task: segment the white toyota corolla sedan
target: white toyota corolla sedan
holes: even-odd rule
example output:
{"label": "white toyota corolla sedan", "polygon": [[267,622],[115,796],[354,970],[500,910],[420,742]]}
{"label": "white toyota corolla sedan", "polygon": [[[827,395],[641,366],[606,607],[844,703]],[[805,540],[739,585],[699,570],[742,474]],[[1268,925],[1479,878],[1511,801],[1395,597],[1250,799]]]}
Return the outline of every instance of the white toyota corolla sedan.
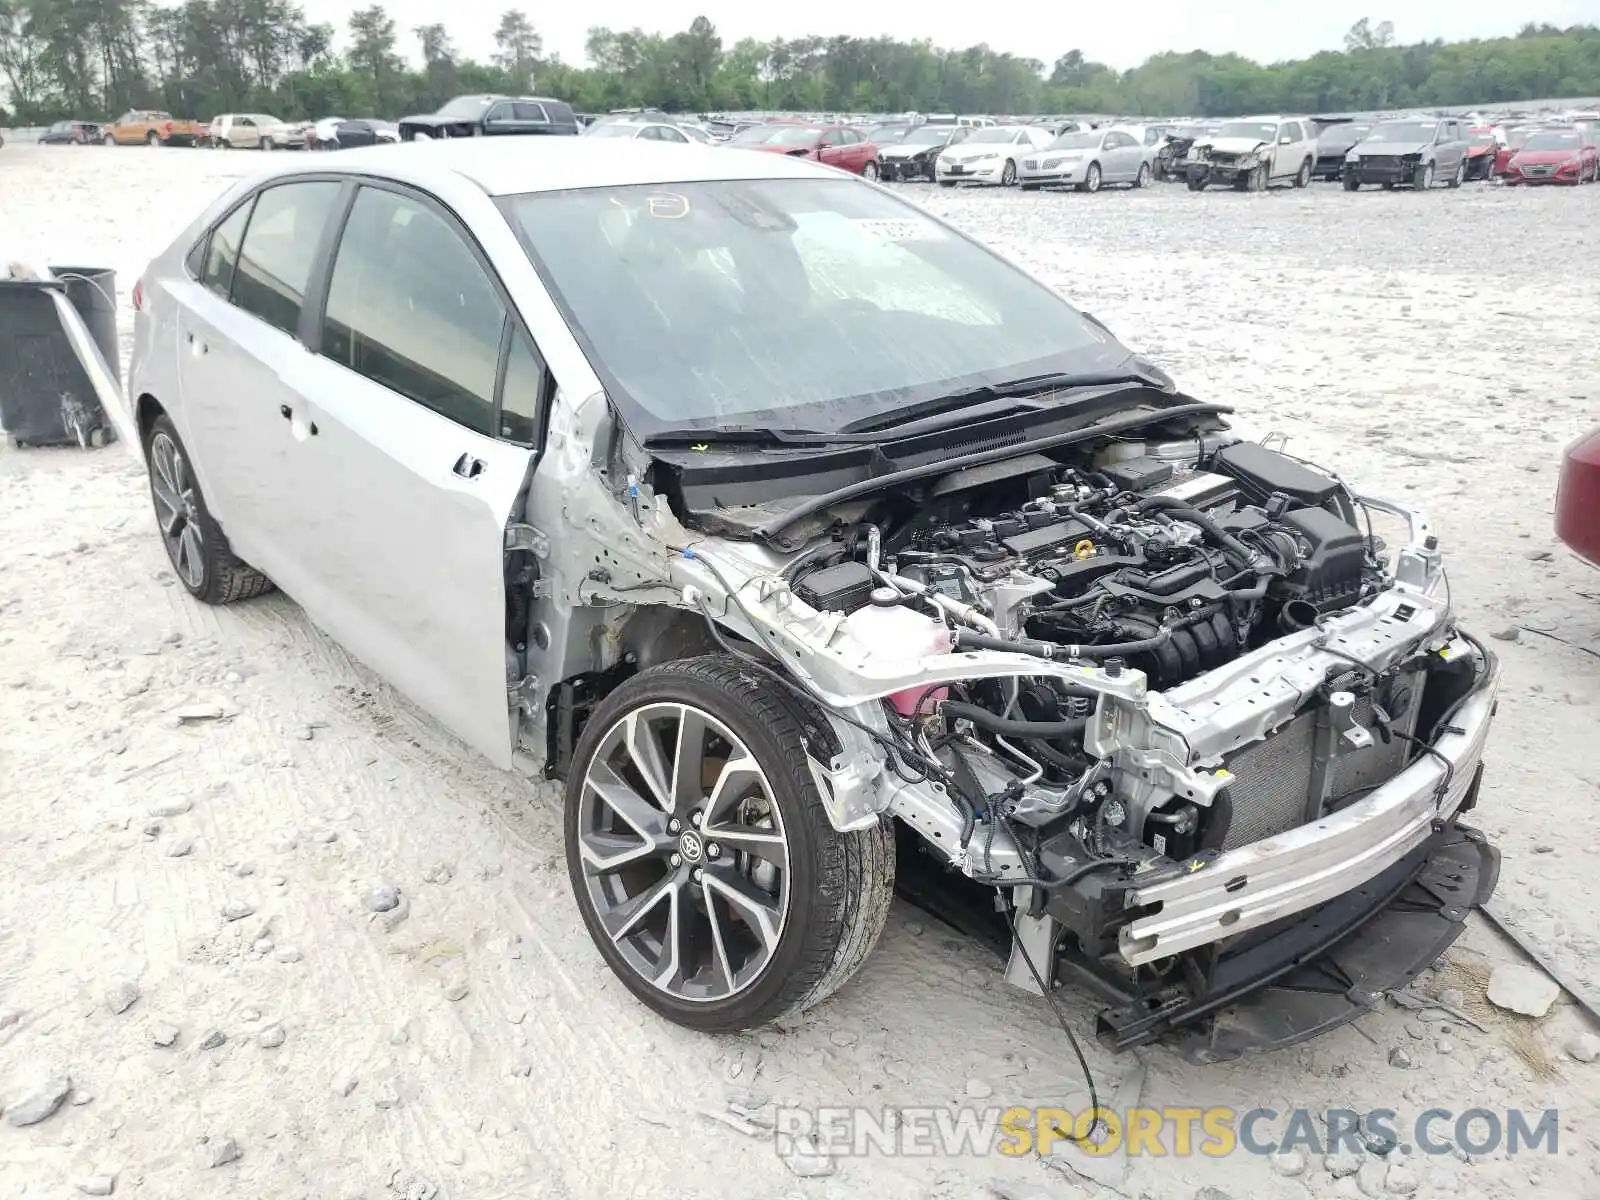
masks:
{"label": "white toyota corolla sedan", "polygon": [[[594,138],[457,140],[282,160],[218,198],[138,280],[129,403],[114,419],[148,467],[155,517],[175,573],[198,601],[225,605],[280,586],[327,632],[498,766],[565,781],[566,862],[580,911],[603,958],[637,996],[668,1018],[706,1031],[747,1028],[819,1002],[861,967],[883,926],[897,875],[941,911],[1010,925],[1009,981],[1034,990],[1086,973],[1119,1000],[1101,1014],[1102,1034],[1119,1047],[1186,1032],[1214,1056],[1301,1037],[1366,1011],[1364,1000],[1437,957],[1495,881],[1494,850],[1455,819],[1474,805],[1495,689],[1493,656],[1455,624],[1436,538],[1423,515],[1354,491],[1338,476],[1240,437],[1221,405],[1190,396],[1039,280],[883,187],[798,158]],[[1263,988],[1353,942],[1366,948],[1354,997],[1213,1028]],[[1389,547],[1370,534],[1369,511],[1393,517]],[[1415,898],[1445,878],[1449,903]]]}

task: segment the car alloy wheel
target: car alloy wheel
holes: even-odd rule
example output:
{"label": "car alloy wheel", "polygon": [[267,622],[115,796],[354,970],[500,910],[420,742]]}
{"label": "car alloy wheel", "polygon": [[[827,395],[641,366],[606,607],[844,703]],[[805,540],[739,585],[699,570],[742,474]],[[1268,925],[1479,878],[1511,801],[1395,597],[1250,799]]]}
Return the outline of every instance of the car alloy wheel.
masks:
{"label": "car alloy wheel", "polygon": [[165,430],[158,430],[150,440],[150,481],[159,529],[170,560],[180,579],[191,592],[198,593],[203,590],[205,581],[205,543],[199,520],[197,491],[185,456],[172,437]]}
{"label": "car alloy wheel", "polygon": [[789,841],[766,774],[743,741],[711,713],[687,704],[662,703],[638,707],[610,726],[586,768],[579,800],[577,840],[588,900],[625,964],[642,980],[676,1001],[698,1002],[730,998],[753,984],[768,967],[787,923],[791,875]]}
{"label": "car alloy wheel", "polygon": [[1102,179],[1102,172],[1099,163],[1091,163],[1087,169],[1083,185],[1083,190],[1090,193],[1095,193],[1100,190]]}
{"label": "car alloy wheel", "polygon": [[1017,173],[1015,162],[1009,159],[1004,164],[1000,181],[1002,186],[1008,187],[1012,186],[1016,183]]}
{"label": "car alloy wheel", "polygon": [[880,179],[880,171],[878,165],[875,161],[869,161],[863,165],[862,174],[863,178],[874,183]]}
{"label": "car alloy wheel", "polygon": [[1147,187],[1150,181],[1150,169],[1148,164],[1141,163],[1136,176],[1134,183],[1135,188],[1141,189]]}
{"label": "car alloy wheel", "polygon": [[574,750],[566,788],[564,831],[569,876],[587,929],[608,966],[640,1001],[677,1023],[709,1032],[746,1029],[812,1006],[837,989],[863,963],[885,920],[893,891],[894,835],[891,821],[843,834],[827,820],[807,747],[828,724],[821,714],[796,699],[763,670],[729,657],[712,656],[664,663],[625,680],[594,710]]}
{"label": "car alloy wheel", "polygon": [[1420,175],[1416,187],[1420,190],[1428,190],[1434,185],[1435,167],[1433,163],[1429,163],[1420,168]]}
{"label": "car alloy wheel", "polygon": [[1312,171],[1312,163],[1308,160],[1303,163],[1295,181],[1296,188],[1303,188],[1308,187],[1311,181]]}

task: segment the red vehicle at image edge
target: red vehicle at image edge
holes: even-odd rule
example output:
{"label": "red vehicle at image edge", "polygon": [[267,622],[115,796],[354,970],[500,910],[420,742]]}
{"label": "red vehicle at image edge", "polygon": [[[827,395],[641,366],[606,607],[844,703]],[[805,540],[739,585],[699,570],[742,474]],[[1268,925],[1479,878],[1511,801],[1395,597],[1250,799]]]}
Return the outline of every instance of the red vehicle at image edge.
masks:
{"label": "red vehicle at image edge", "polygon": [[726,143],[732,147],[807,158],[874,180],[880,176],[878,147],[858,131],[841,124],[774,123],[745,128]]}
{"label": "red vehicle at image edge", "polygon": [[1590,563],[1600,566],[1600,428],[1596,428],[1573,443],[1565,452],[1555,503],[1555,533],[1559,540]]}
{"label": "red vehicle at image edge", "polygon": [[1511,185],[1556,183],[1575,186],[1600,180],[1600,153],[1590,132],[1585,129],[1554,128],[1530,132],[1522,145],[1511,154],[1505,170],[1506,183]]}

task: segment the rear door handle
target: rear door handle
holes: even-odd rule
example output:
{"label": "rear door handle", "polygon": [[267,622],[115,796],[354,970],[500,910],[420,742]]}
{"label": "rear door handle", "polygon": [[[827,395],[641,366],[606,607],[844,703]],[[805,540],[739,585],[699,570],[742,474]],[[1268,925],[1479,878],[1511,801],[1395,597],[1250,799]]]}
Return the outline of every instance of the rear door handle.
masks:
{"label": "rear door handle", "polygon": [[[294,410],[289,404],[281,404],[279,410],[280,416],[284,419],[294,423]],[[311,436],[316,436],[318,433],[318,428],[315,422],[306,422],[306,431]]]}
{"label": "rear door handle", "polygon": [[486,464],[480,459],[473,457],[467,453],[463,453],[452,467],[452,473],[462,478],[470,480],[475,479],[484,471]]}

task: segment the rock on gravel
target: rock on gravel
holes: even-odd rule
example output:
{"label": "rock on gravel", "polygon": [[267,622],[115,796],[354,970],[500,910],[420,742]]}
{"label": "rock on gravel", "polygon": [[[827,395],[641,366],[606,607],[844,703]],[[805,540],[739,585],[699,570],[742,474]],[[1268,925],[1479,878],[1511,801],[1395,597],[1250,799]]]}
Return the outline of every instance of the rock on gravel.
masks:
{"label": "rock on gravel", "polygon": [[172,842],[168,847],[166,852],[168,857],[178,858],[190,856],[195,845],[193,837],[182,837]]}
{"label": "rock on gravel", "polygon": [[1600,1055],[1600,1037],[1585,1032],[1570,1039],[1565,1046],[1566,1053],[1575,1061],[1586,1064],[1595,1062]]}
{"label": "rock on gravel", "polygon": [[182,815],[191,811],[193,807],[192,799],[186,797],[164,800],[151,804],[147,810],[151,816],[162,818],[170,818]]}
{"label": "rock on gravel", "polygon": [[199,1050],[207,1051],[219,1048],[227,1042],[227,1035],[222,1030],[214,1029],[206,1035],[199,1045]]}
{"label": "rock on gravel", "polygon": [[1417,1175],[1407,1167],[1399,1164],[1391,1164],[1384,1178],[1384,1192],[1390,1195],[1410,1195],[1418,1190],[1419,1182]]}
{"label": "rock on gravel", "polygon": [[113,1195],[115,1188],[115,1176],[102,1174],[89,1177],[80,1181],[76,1185],[77,1190],[86,1195],[101,1197]]}
{"label": "rock on gravel", "polygon": [[282,1046],[286,1040],[286,1033],[280,1025],[274,1024],[262,1030],[259,1034],[257,1039],[260,1046],[267,1049],[274,1049]]}
{"label": "rock on gravel", "polygon": [[1560,985],[1541,971],[1518,964],[1502,963],[1494,968],[1487,989],[1487,999],[1498,1007],[1525,1016],[1540,1018],[1546,1015],[1560,994]]}
{"label": "rock on gravel", "polygon": [[66,1099],[72,1088],[71,1077],[64,1075],[48,1075],[36,1078],[22,1085],[5,1107],[5,1118],[8,1124],[17,1127],[26,1127],[42,1122],[56,1112]]}
{"label": "rock on gravel", "polygon": [[1335,1179],[1340,1179],[1357,1174],[1364,1161],[1362,1157],[1348,1151],[1341,1151],[1325,1156],[1323,1163],[1324,1169]]}
{"label": "rock on gravel", "polygon": [[209,1168],[218,1168],[237,1161],[242,1157],[242,1150],[233,1136],[223,1136],[207,1138],[203,1145],[203,1159]]}
{"label": "rock on gravel", "polygon": [[130,981],[122,981],[110,989],[106,996],[106,1005],[113,1014],[123,1014],[140,999],[141,993],[137,985]]}
{"label": "rock on gravel", "polygon": [[180,1029],[171,1023],[161,1022],[152,1027],[151,1033],[153,1044],[158,1047],[166,1048],[175,1044],[180,1035]]}
{"label": "rock on gravel", "polygon": [[1306,1169],[1306,1159],[1298,1150],[1291,1150],[1286,1152],[1273,1155],[1271,1159],[1271,1166],[1275,1173],[1286,1178],[1295,1178],[1303,1175]]}
{"label": "rock on gravel", "polygon": [[374,888],[366,895],[366,906],[373,913],[383,913],[397,908],[402,900],[399,889],[393,885],[385,884]]}
{"label": "rock on gravel", "polygon": [[782,1159],[792,1173],[801,1178],[817,1178],[832,1175],[836,1167],[831,1157],[820,1149],[807,1135],[797,1136],[782,1152]]}

